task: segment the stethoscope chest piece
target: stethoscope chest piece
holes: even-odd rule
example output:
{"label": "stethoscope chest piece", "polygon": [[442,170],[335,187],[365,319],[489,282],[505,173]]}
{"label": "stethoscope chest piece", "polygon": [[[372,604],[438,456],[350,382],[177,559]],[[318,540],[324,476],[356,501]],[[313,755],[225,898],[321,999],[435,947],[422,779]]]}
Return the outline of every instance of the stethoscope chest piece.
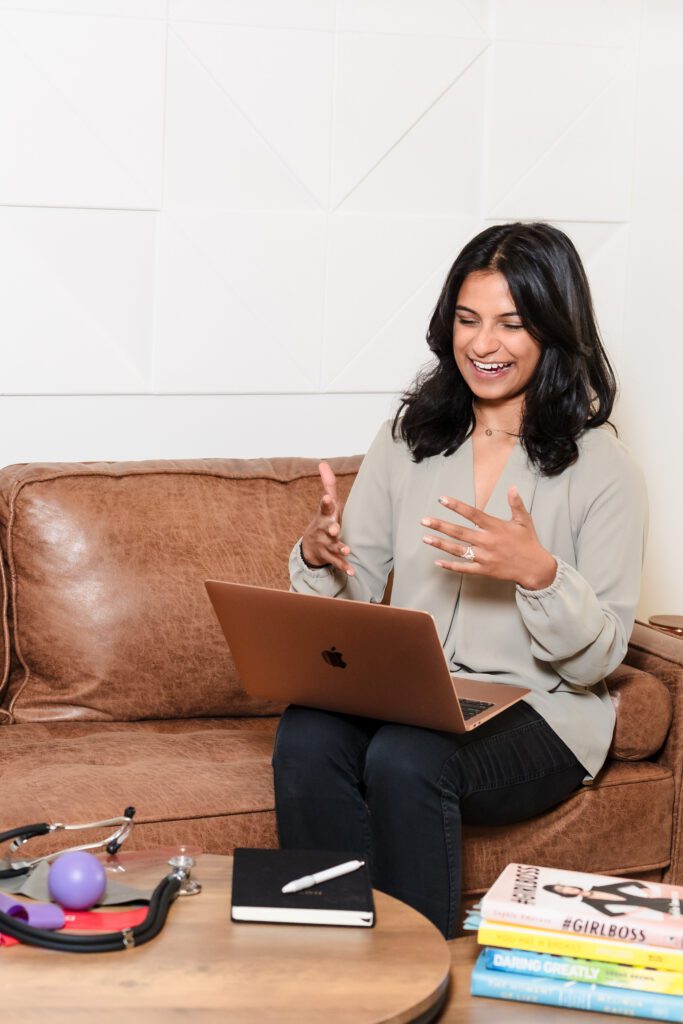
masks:
{"label": "stethoscope chest piece", "polygon": [[202,891],[201,883],[191,878],[191,871],[196,862],[194,858],[183,852],[181,852],[169,859],[168,863],[174,870],[182,881],[177,896],[190,896],[198,894]]}

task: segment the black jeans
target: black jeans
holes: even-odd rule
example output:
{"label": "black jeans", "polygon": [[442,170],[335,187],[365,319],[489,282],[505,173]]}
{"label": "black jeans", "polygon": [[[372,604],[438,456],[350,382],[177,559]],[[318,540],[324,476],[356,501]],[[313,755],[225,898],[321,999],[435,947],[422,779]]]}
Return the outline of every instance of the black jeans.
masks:
{"label": "black jeans", "polygon": [[453,734],[290,705],[279,723],[273,757],[277,822],[281,847],[357,852],[368,861],[374,886],[416,908],[434,923],[447,938],[454,937],[460,897],[461,859],[461,823],[504,825],[534,817],[563,800],[579,786],[586,773],[573,754],[530,705],[521,701],[469,733]]}

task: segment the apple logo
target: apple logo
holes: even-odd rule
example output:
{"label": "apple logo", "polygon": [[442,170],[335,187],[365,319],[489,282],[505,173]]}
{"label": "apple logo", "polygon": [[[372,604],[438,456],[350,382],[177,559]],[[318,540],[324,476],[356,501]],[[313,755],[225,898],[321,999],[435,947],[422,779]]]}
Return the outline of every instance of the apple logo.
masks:
{"label": "apple logo", "polygon": [[332,646],[331,650],[324,650],[321,654],[326,663],[333,667],[344,668],[348,665],[343,659],[343,656],[341,652],[337,651],[336,647]]}

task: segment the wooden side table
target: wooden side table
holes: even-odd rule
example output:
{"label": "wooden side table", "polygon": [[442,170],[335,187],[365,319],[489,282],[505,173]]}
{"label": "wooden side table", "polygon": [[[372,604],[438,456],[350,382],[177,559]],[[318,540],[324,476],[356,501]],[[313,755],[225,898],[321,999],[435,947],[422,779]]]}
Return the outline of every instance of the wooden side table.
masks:
{"label": "wooden side table", "polygon": [[[127,1019],[144,1022],[238,1022],[242,1024],[375,1024],[382,1022],[427,1024],[437,1018],[448,988],[451,961],[448,944],[429,920],[396,899],[375,892],[377,923],[373,929],[317,926],[235,923],[230,920],[232,858],[202,854],[192,875],[204,885],[201,895],[179,898],[171,909],[165,929],[153,942],[130,951],[105,954],[69,954],[17,946],[0,949],[0,1001],[4,1019],[29,1024],[92,1024],[117,1024]],[[147,866],[136,875],[135,883],[153,886],[165,870]]]}

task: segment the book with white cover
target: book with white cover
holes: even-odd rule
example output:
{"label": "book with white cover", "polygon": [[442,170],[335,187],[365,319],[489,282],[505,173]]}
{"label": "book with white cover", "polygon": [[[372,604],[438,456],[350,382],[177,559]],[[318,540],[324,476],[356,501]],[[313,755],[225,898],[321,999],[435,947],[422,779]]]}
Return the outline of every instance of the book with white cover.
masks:
{"label": "book with white cover", "polygon": [[654,882],[516,863],[507,866],[482,899],[481,914],[489,922],[504,922],[590,937],[679,949],[683,948],[683,887]]}

